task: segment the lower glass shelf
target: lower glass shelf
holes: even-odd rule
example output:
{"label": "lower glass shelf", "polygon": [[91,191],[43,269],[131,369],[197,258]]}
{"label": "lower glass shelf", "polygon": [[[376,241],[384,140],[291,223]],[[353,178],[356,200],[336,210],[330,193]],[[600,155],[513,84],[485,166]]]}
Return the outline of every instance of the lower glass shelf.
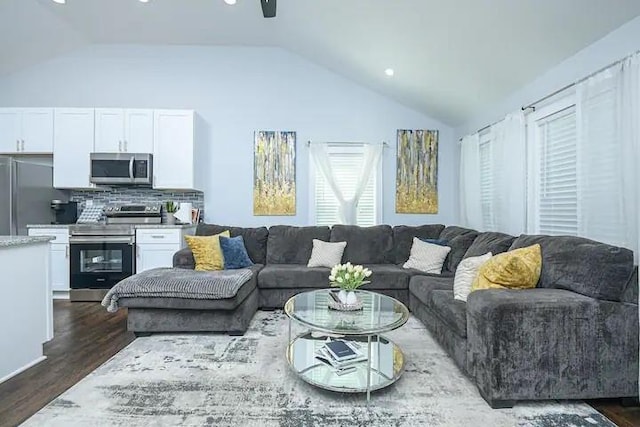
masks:
{"label": "lower glass shelf", "polygon": [[[326,341],[326,337],[315,337],[316,333],[306,332],[293,339],[288,346],[286,355],[289,366],[303,380],[315,386],[333,391],[342,392],[358,393],[367,392],[367,376],[370,371],[370,379],[369,392],[389,386],[399,379],[404,371],[404,356],[399,346],[383,336],[371,336],[371,360],[369,372],[369,361],[363,361],[352,365],[355,369],[347,373],[337,373],[336,369],[316,359],[317,350],[321,348]],[[367,336],[351,336],[346,339],[357,342],[363,354],[367,355]]]}

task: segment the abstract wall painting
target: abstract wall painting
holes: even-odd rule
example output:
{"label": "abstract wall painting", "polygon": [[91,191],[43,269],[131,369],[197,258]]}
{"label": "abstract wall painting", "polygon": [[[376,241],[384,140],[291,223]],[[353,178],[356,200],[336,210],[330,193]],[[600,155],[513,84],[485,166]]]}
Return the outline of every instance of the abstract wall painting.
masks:
{"label": "abstract wall painting", "polygon": [[286,131],[256,131],[254,135],[254,174],[253,211],[255,216],[296,215],[296,181],[295,166],[296,132]]}
{"label": "abstract wall painting", "polygon": [[438,213],[437,165],[438,153],[438,130],[397,130],[397,161],[396,184],[396,213],[419,214],[433,214]]}

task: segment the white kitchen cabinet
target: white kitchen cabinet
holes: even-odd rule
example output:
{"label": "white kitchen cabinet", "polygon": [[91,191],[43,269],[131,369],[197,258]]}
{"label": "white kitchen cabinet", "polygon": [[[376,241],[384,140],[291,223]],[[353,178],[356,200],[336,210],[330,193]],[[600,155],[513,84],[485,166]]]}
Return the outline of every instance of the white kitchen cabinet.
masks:
{"label": "white kitchen cabinet", "polygon": [[196,171],[196,142],[194,137],[195,115],[193,111],[187,110],[154,110],[154,180],[153,187],[157,189],[178,189],[201,190]]}
{"label": "white kitchen cabinet", "polygon": [[110,152],[149,153],[153,151],[153,110],[131,109],[95,109],[95,152]]}
{"label": "white kitchen cabinet", "polygon": [[53,168],[54,172],[54,188],[90,188],[94,186],[90,183],[90,154],[94,148],[94,109],[55,109],[55,116]]}
{"label": "white kitchen cabinet", "polygon": [[18,153],[41,154],[49,154],[53,152],[54,123],[54,113],[52,108],[13,108],[11,109],[0,109],[0,153],[14,154]]}
{"label": "white kitchen cabinet", "polygon": [[136,230],[136,273],[155,268],[173,266],[173,255],[179,250],[186,246],[184,236],[193,234],[196,226],[180,229],[164,229],[160,227],[156,229],[146,228]]}
{"label": "white kitchen cabinet", "polygon": [[49,277],[51,282],[51,287],[54,298],[68,298],[68,294],[70,289],[69,238],[68,233],[68,228],[54,228],[50,229],[42,228],[30,228],[28,234],[31,236],[51,236],[55,238],[50,243],[50,259],[51,261],[49,265],[50,271]]}

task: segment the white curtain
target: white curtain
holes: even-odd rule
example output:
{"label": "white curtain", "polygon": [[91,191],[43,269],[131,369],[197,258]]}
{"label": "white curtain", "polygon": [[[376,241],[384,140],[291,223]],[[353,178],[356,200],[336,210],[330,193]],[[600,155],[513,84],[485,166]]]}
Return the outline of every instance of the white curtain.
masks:
{"label": "white curtain", "polygon": [[316,166],[327,182],[339,204],[338,217],[342,224],[353,225],[357,224],[357,208],[361,197],[366,187],[372,172],[376,169],[382,153],[382,144],[365,144],[363,148],[363,157],[354,194],[345,195],[337,183],[332,168],[330,155],[326,144],[318,143],[310,144],[310,152]]}
{"label": "white curtain", "polygon": [[480,150],[479,133],[464,137],[461,142],[460,147],[459,195],[460,213],[460,217],[461,225],[471,228],[480,230],[484,229],[481,200],[480,173]]}
{"label": "white curtain", "polygon": [[495,228],[499,231],[514,235],[518,235],[526,231],[526,130],[524,115],[521,111],[507,115],[501,122],[491,126],[492,166],[494,185],[494,191],[492,203]]}
{"label": "white curtain", "polygon": [[576,85],[577,100],[578,144],[578,186],[579,190],[578,219],[579,235],[632,249],[637,257],[638,247],[639,210],[638,161],[640,157],[639,131],[640,113],[640,58],[635,55]]}

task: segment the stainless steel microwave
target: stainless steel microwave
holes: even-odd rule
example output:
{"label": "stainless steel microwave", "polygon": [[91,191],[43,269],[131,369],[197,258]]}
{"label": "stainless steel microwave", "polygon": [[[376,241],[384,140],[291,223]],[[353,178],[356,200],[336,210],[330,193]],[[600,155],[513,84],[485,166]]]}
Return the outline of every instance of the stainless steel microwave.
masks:
{"label": "stainless steel microwave", "polygon": [[92,183],[105,185],[136,185],[151,186],[153,174],[153,158],[152,154],[130,153],[90,153],[90,180]]}

